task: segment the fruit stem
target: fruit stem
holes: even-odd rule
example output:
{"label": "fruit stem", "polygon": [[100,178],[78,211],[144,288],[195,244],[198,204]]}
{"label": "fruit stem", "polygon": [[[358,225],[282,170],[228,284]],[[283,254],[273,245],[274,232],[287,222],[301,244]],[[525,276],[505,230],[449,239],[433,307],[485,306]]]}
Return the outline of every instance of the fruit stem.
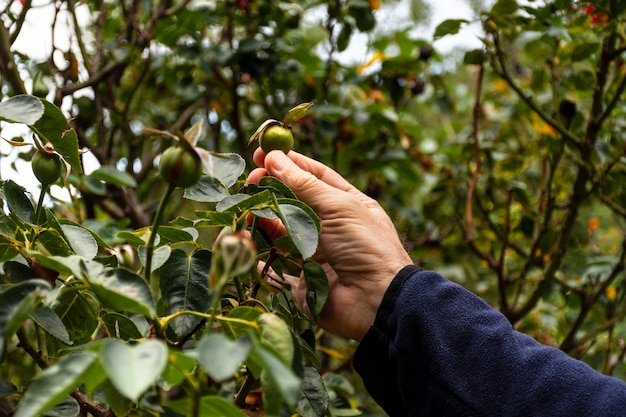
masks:
{"label": "fruit stem", "polygon": [[151,274],[153,251],[154,253],[154,245],[156,238],[159,225],[161,221],[167,204],[173,192],[176,187],[170,183],[166,192],[160,202],[154,217],[149,238],[146,247],[145,279],[150,285],[153,296],[158,298],[159,290],[158,280],[152,280]]}
{"label": "fruit stem", "polygon": [[37,205],[35,217],[35,222],[36,224],[40,224],[44,221],[43,220],[42,216],[44,212],[43,205],[45,195],[48,191],[50,187],[50,184],[42,184],[42,186]]}

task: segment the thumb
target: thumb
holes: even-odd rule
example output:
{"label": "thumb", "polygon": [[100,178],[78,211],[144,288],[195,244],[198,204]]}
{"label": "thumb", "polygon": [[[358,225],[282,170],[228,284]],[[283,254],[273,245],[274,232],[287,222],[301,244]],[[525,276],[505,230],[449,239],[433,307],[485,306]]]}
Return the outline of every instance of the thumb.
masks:
{"label": "thumb", "polygon": [[297,195],[297,197],[307,204],[315,211],[321,210],[329,206],[333,199],[342,198],[337,194],[342,193],[342,191],[329,185],[315,176],[311,172],[304,170],[285,154],[281,151],[272,151],[266,156],[264,164],[266,169],[269,174],[279,179]]}

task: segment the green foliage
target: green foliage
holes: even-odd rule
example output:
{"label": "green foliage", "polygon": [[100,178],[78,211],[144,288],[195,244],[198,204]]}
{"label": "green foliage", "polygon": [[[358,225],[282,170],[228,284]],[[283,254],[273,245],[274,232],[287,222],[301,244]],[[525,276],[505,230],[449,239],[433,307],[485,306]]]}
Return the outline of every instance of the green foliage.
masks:
{"label": "green foliage", "polygon": [[[54,45],[51,57],[35,57],[13,46],[31,3],[12,2],[0,16],[0,135],[12,148],[11,161],[2,154],[3,170],[28,164],[35,149],[47,147],[64,161],[66,176],[39,189],[19,180],[0,179],[0,255],[0,394],[18,415],[60,414],[125,415],[330,415],[380,414],[347,366],[355,344],[324,334],[294,305],[288,289],[266,279],[270,266],[276,274],[302,275],[309,289],[306,298],[311,315],[319,315],[328,294],[327,276],[313,260],[320,226],[317,215],[276,178],[266,177],[257,184],[246,184],[255,134],[265,119],[292,126],[296,149],[335,168],[389,211],[415,260],[470,288],[502,311],[517,328],[582,359],[600,371],[626,379],[625,357],[626,155],[623,135],[626,8],[620,1],[495,2],[490,10],[477,10],[477,17],[439,22],[431,39],[417,37],[408,22],[390,28],[378,23],[378,1],[283,2],[255,1],[114,3],[110,2],[63,3],[63,12],[74,17],[81,7],[92,17],[88,24],[72,28],[73,46],[68,50]],[[161,154],[174,145],[195,151],[202,163],[202,177],[184,189],[163,180],[157,171]],[[481,48],[445,56],[431,42],[456,35],[466,24],[481,23]],[[339,52],[348,51],[359,34],[367,35],[368,56],[353,64],[336,59]],[[258,225],[265,218],[283,222],[288,235],[272,243]],[[66,200],[45,198],[63,186],[70,195]],[[22,136],[7,138],[6,129],[25,126]],[[421,2],[413,1],[413,15],[422,15]],[[253,265],[259,260],[268,262],[260,272]],[[88,155],[96,166],[82,166]]]}

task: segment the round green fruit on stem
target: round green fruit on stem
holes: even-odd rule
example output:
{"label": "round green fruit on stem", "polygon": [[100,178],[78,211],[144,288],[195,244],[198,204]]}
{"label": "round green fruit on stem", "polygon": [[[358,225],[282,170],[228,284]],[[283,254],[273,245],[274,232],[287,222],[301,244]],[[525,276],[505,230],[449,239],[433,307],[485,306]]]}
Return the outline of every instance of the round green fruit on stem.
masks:
{"label": "round green fruit on stem", "polygon": [[32,169],[35,176],[42,185],[50,185],[60,178],[63,168],[62,163],[58,155],[53,153],[48,153],[44,151],[38,150],[33,156],[31,162]]}
{"label": "round green fruit on stem", "polygon": [[194,151],[185,149],[180,146],[172,146],[164,151],[160,158],[159,167],[159,171],[163,179],[175,186],[185,188],[197,183],[202,174],[202,163],[199,156]]}
{"label": "round green fruit on stem", "polygon": [[273,150],[281,150],[285,153],[287,153],[292,149],[294,142],[294,138],[291,129],[278,124],[269,127],[263,132],[259,140],[260,146],[264,152],[268,153]]}

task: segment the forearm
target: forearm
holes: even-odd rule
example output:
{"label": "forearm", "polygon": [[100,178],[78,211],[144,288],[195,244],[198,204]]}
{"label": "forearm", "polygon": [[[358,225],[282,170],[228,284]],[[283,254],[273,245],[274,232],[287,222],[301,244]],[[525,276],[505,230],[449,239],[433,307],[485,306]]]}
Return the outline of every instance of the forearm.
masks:
{"label": "forearm", "polygon": [[446,280],[437,273],[406,269],[395,279],[386,295],[373,327],[365,337],[355,356],[355,365],[373,396],[392,415],[442,415],[519,416],[622,415],[626,406],[626,384],[616,379],[600,375],[582,362],[572,359],[560,350],[542,345],[525,335],[514,331],[505,317],[465,289]]}

